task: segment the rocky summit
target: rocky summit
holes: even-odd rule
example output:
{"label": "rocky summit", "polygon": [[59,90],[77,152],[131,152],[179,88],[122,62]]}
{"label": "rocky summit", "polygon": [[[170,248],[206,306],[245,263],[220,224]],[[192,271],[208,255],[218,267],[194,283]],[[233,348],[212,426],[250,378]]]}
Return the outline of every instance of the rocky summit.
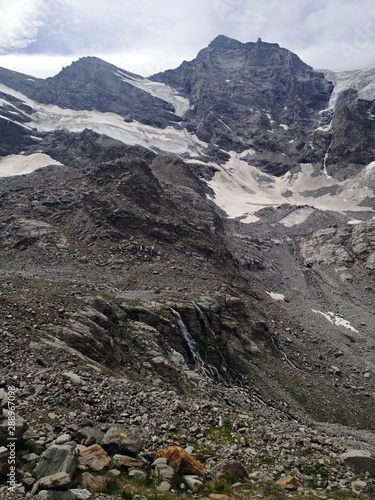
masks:
{"label": "rocky summit", "polygon": [[81,58],[55,76],[44,80],[0,68],[0,306],[2,314],[0,372],[0,499],[171,499],[176,497],[210,499],[375,498],[375,375],[374,298],[375,246],[374,69],[338,73],[314,70],[288,50],[261,40],[244,44],[220,35],[194,59],[174,69],[144,78],[93,57]]}

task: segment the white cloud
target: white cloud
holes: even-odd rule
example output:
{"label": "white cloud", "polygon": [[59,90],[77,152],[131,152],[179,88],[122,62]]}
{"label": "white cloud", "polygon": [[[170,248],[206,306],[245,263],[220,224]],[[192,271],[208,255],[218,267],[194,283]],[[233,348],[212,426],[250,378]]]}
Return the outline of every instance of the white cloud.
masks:
{"label": "white cloud", "polygon": [[[259,36],[265,41],[274,42],[297,53],[304,61],[315,67],[340,70],[371,66],[375,66],[375,7],[372,0],[287,0],[270,0],[264,3],[257,0],[133,0],[109,0],[105,2],[97,0],[0,0],[0,53],[23,53],[33,54],[32,60],[38,75],[43,76],[56,72],[56,59],[46,57],[47,53],[61,57],[69,55],[70,60],[86,55],[96,55],[133,72],[145,75],[177,66],[185,59],[190,60],[218,34],[224,34],[243,42],[256,41]],[[0,57],[0,65],[5,61]]]}
{"label": "white cloud", "polygon": [[5,52],[26,47],[37,38],[38,30],[42,25],[42,14],[43,0],[19,0],[11,2],[8,0],[0,0],[0,52]]}

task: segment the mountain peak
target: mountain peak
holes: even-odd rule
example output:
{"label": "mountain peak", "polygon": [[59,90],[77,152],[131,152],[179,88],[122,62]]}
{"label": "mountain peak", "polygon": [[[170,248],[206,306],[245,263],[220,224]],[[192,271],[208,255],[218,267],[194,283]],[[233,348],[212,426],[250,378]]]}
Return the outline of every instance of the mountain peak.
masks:
{"label": "mountain peak", "polygon": [[244,44],[234,39],[228,37],[224,35],[218,35],[209,45],[208,47],[214,48],[233,49],[237,49],[242,48]]}

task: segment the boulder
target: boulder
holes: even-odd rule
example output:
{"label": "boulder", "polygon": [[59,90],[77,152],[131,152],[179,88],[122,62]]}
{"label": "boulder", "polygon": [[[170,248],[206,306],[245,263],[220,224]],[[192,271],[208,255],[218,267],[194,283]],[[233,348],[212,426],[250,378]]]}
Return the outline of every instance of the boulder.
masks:
{"label": "boulder", "polygon": [[81,484],[86,487],[93,493],[99,492],[104,490],[106,486],[107,481],[108,481],[107,477],[103,476],[95,476],[89,472],[83,472],[80,479],[80,484]]}
{"label": "boulder", "polygon": [[137,456],[143,448],[143,444],[140,433],[137,428],[132,428],[126,431],[124,429],[121,425],[116,424],[110,428],[104,436],[101,445],[110,455],[119,454],[123,454],[133,456]]}
{"label": "boulder", "polygon": [[[88,446],[91,444],[101,444],[104,434],[100,431],[99,430],[92,427],[87,426],[78,430],[76,434],[77,438],[82,442],[82,441]],[[93,442],[89,443],[89,440]]]}
{"label": "boulder", "polygon": [[66,491],[48,490],[43,490],[38,493],[38,495],[32,497],[37,500],[92,500],[92,494],[88,490],[84,489],[71,489]]}
{"label": "boulder", "polygon": [[204,465],[200,463],[190,454],[180,447],[176,446],[171,446],[164,449],[158,450],[155,454],[155,459],[160,458],[166,458],[169,466],[171,466],[174,470],[176,472],[183,475],[196,475],[200,477],[204,477],[205,473],[205,469]]}
{"label": "boulder", "polygon": [[77,458],[78,454],[77,449],[69,445],[51,445],[40,457],[38,464],[33,472],[33,476],[38,480],[43,477],[52,475],[58,472],[68,473],[72,479],[72,477],[77,467]]}
{"label": "boulder", "polygon": [[222,461],[218,464],[212,468],[211,473],[212,478],[215,479],[226,478],[231,480],[234,482],[239,481],[243,479],[248,478],[248,474],[246,470],[240,462],[236,460],[227,458]]}
{"label": "boulder", "polygon": [[345,453],[341,455],[341,459],[346,463],[354,467],[363,473],[369,473],[370,477],[375,478],[375,458],[370,451],[366,450],[362,450],[350,449]]}
{"label": "boulder", "polygon": [[144,464],[140,461],[135,458],[124,455],[117,454],[113,456],[113,460],[120,463],[121,465],[122,466],[130,468],[130,467],[141,468],[142,468]]}
{"label": "boulder", "polygon": [[104,449],[98,444],[93,444],[93,445],[80,452],[78,459],[80,465],[88,466],[93,472],[98,472],[109,466],[111,462],[110,458]]}
{"label": "boulder", "polygon": [[38,486],[39,490],[68,490],[71,485],[71,479],[70,474],[63,472],[57,472],[55,474],[43,477],[38,481]]}

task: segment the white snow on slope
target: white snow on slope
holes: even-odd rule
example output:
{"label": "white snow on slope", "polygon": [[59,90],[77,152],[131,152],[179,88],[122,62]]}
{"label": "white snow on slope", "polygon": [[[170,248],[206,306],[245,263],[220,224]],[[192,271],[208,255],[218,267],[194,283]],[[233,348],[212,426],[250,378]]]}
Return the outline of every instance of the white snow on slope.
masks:
{"label": "white snow on slope", "polygon": [[278,222],[286,227],[291,227],[295,225],[300,224],[306,221],[309,216],[315,211],[314,208],[310,207],[305,207],[301,208],[298,208],[289,214]]}
{"label": "white snow on slope", "polygon": [[48,155],[39,153],[28,155],[11,155],[1,158],[0,159],[0,177],[8,177],[29,174],[40,168],[43,168],[50,165],[62,165],[61,163],[49,157]]}
{"label": "white snow on slope", "polygon": [[160,150],[177,154],[189,153],[191,156],[200,155],[202,147],[208,146],[193,135],[184,130],[176,130],[172,125],[164,129],[156,128],[134,121],[129,123],[124,121],[122,117],[114,113],[103,113],[93,110],[80,110],[64,109],[57,106],[40,104],[28,98],[19,92],[0,84],[0,91],[15,96],[33,108],[36,112],[29,115],[32,120],[27,126],[40,131],[50,131],[64,129],[73,132],[80,132],[87,128],[115,139],[129,145],[140,145],[153,150]]}
{"label": "white snow on slope", "polygon": [[192,155],[199,154],[201,147],[205,143],[201,143],[196,137],[184,130],[178,130],[170,126],[163,129],[156,128],[134,121],[127,124],[122,117],[114,113],[102,113],[95,111],[79,111],[68,109],[62,109],[56,106],[50,105],[38,106],[38,111],[32,117],[34,121],[35,127],[38,131],[48,131],[64,129],[74,132],[80,132],[87,128],[92,130],[100,134],[103,134],[129,145],[140,145],[153,150],[161,150],[172,153],[179,154],[189,153]]}
{"label": "white snow on slope", "polygon": [[[318,175],[311,164],[301,164],[299,172],[288,172],[282,177],[274,177],[261,172],[258,168],[250,165],[234,152],[230,152],[231,157],[225,165],[212,164],[218,169],[215,175],[208,183],[215,193],[213,201],[223,209],[230,218],[240,217],[243,223],[254,222],[260,219],[256,215],[257,210],[270,206],[278,206],[282,204],[299,205],[307,205],[322,210],[330,210],[339,212],[354,211],[371,211],[370,207],[358,206],[365,198],[375,196],[374,190],[370,188],[364,176],[371,173],[365,170],[354,179],[339,182],[332,178],[327,177],[322,173]],[[315,198],[308,192],[336,186],[340,187],[340,193],[333,196],[328,193]],[[308,210],[298,215],[302,223],[310,214]]]}
{"label": "white snow on slope", "polygon": [[153,96],[158,98],[173,105],[175,109],[175,114],[182,117],[190,107],[189,100],[179,95],[174,89],[163,83],[151,81],[145,78],[135,78],[119,70],[116,74],[125,82],[149,93]]}
{"label": "white snow on slope", "polygon": [[339,94],[345,90],[351,88],[358,91],[358,98],[366,100],[371,100],[375,99],[375,71],[375,68],[365,69],[341,72],[335,72],[328,70],[322,70],[327,80],[333,82],[334,88],[330,98],[329,106],[330,108],[334,107]]}
{"label": "white snow on slope", "polygon": [[336,326],[342,326],[350,330],[355,333],[359,333],[348,321],[336,315],[332,312],[324,313],[320,311],[313,309],[312,310],[313,312],[321,315],[327,320],[331,323]]}

